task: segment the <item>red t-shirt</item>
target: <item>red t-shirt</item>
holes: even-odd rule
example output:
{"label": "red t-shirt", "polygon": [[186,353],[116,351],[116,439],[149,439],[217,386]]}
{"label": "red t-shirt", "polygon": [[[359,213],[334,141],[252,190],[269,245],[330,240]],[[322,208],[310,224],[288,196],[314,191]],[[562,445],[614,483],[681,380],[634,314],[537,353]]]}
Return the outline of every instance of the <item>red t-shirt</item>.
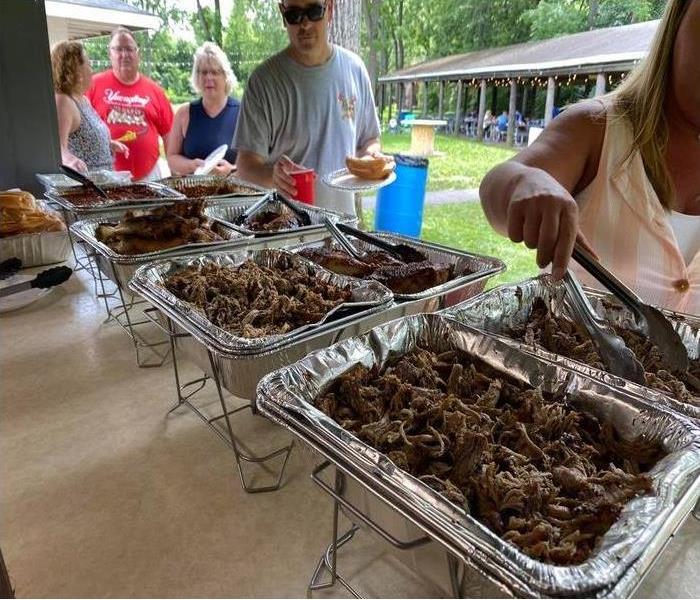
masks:
{"label": "red t-shirt", "polygon": [[134,84],[125,84],[119,81],[111,70],[97,74],[93,77],[91,86],[86,95],[96,111],[109,128],[112,140],[123,142],[129,149],[129,157],[125,158],[123,153],[117,153],[115,159],[115,169],[130,171],[135,179],[141,179],[152,170],[159,156],[158,136],[164,136],[170,131],[173,121],[173,113],[172,108],[162,88],[150,79],[142,74]]}

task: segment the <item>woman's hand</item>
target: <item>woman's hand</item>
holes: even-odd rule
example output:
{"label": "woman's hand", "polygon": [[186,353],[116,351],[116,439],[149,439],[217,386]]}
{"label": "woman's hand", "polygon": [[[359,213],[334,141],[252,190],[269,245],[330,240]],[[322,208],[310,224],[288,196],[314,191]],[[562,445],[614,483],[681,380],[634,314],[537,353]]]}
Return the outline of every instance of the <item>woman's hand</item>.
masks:
{"label": "woman's hand", "polygon": [[223,159],[212,169],[212,174],[223,177],[228,176],[232,172],[236,170],[236,166]]}
{"label": "woman's hand", "polygon": [[297,191],[294,179],[288,173],[303,169],[304,167],[295,163],[284,154],[274,163],[272,176],[273,184],[275,188],[286,196],[292,198],[296,197]]}
{"label": "woman's hand", "polygon": [[[524,242],[528,248],[537,249],[537,264],[542,269],[552,262],[552,275],[556,279],[563,277],[568,265],[579,230],[578,206],[569,192],[551,176],[541,169],[527,168],[525,173],[519,176],[507,208],[507,235],[513,242]],[[582,239],[582,243],[589,249],[587,242]]]}
{"label": "woman's hand", "polygon": [[63,163],[81,173],[87,174],[88,169],[84,161],[72,155],[63,158]]}
{"label": "woman's hand", "polygon": [[124,154],[124,158],[129,158],[129,149],[126,145],[121,142],[114,140],[110,140],[110,149],[113,154],[118,154],[116,153]]}

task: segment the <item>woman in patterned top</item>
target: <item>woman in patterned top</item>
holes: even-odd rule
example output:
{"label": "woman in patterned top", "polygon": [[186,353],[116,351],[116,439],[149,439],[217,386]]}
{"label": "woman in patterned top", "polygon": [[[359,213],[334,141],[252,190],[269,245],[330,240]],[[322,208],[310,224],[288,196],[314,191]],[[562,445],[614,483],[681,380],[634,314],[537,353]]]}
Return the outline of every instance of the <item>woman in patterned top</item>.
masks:
{"label": "woman in patterned top", "polygon": [[88,58],[80,42],[66,41],[58,44],[52,49],[51,56],[62,163],[84,173],[92,169],[113,169],[113,152],[128,154],[128,148],[122,143],[110,140],[109,131],[107,127],[94,110],[84,94],[90,85],[92,73]]}

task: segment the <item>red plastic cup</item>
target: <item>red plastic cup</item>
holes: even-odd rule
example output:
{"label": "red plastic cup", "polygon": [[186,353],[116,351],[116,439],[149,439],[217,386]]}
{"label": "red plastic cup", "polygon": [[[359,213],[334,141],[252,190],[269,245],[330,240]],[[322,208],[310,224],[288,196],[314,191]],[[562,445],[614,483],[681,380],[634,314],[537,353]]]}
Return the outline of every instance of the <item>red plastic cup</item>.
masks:
{"label": "red plastic cup", "polygon": [[289,173],[294,178],[297,195],[293,198],[305,204],[313,205],[315,201],[315,174],[314,169],[306,169]]}

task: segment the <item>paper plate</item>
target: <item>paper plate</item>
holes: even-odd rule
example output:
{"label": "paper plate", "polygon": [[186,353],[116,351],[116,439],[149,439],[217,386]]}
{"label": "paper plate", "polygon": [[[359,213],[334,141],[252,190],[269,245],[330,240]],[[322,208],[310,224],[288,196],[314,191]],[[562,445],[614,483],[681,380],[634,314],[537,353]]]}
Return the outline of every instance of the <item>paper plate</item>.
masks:
{"label": "paper plate", "polygon": [[[53,288],[46,288],[44,289],[36,288],[31,289],[0,298],[0,314],[22,308],[31,304],[51,292]],[[0,281],[0,288],[2,288],[26,281],[34,279],[36,274],[18,274]]]}
{"label": "paper plate", "polygon": [[322,177],[322,181],[330,187],[347,191],[359,192],[376,190],[390,184],[396,180],[396,173],[393,172],[383,180],[374,180],[362,179],[350,173],[346,167],[327,174]]}
{"label": "paper plate", "polygon": [[225,155],[228,148],[228,144],[223,144],[217,148],[206,157],[203,164],[195,170],[194,175],[206,175],[210,173],[218,163]]}

